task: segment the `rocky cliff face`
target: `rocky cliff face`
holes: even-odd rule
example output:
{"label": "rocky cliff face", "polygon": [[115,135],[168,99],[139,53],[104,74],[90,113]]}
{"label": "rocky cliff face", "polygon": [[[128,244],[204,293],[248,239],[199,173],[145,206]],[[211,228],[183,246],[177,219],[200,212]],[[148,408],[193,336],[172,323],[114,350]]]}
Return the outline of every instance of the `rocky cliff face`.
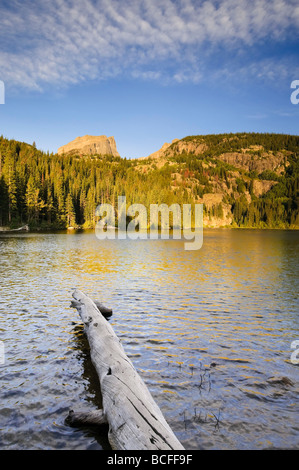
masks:
{"label": "rocky cliff face", "polygon": [[[285,155],[281,152],[277,152],[274,156],[272,152],[267,152],[260,146],[252,146],[246,149],[242,148],[237,152],[224,152],[216,156],[216,158],[237,168],[249,171],[256,171],[260,173],[266,170],[274,171],[278,174],[281,174],[284,170],[284,165],[287,164]],[[194,140],[183,140],[174,139],[171,144],[164,144],[160,150],[150,155],[148,158],[155,158],[170,157],[174,155],[185,154],[191,154],[199,157],[209,150],[209,146],[207,143]],[[211,152],[211,156],[213,156],[213,152]]]}
{"label": "rocky cliff face", "polygon": [[58,155],[67,154],[90,155],[100,154],[101,155],[106,155],[119,156],[116,145],[114,137],[106,137],[105,135],[97,136],[86,135],[82,137],[78,137],[69,143],[61,147],[57,151]]}
{"label": "rocky cliff face", "polygon": [[247,153],[243,150],[242,152],[224,153],[218,156],[219,160],[241,169],[248,171],[257,171],[257,173],[261,173],[264,171],[268,170],[275,171],[278,175],[284,171],[285,157],[282,153],[278,153],[276,156],[268,152],[263,152],[262,155],[255,155]]}
{"label": "rocky cliff face", "polygon": [[168,148],[174,143],[179,141],[179,139],[175,139],[170,143],[164,143],[162,147],[157,151],[151,154],[147,157],[144,158],[159,158],[163,156]]}

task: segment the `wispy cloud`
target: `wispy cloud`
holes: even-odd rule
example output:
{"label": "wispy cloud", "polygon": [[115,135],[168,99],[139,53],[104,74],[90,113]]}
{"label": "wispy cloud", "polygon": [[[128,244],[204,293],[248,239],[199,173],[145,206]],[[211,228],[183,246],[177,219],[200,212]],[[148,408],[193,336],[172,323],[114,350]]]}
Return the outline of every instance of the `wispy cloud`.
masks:
{"label": "wispy cloud", "polygon": [[260,120],[268,118],[268,115],[264,113],[259,113],[251,115],[244,116],[249,119]]}
{"label": "wispy cloud", "polygon": [[282,44],[293,38],[299,26],[299,8],[296,0],[205,0],[131,0],[127,2],[120,0],[54,0],[47,2],[36,0],[29,1],[13,0],[0,3],[0,78],[10,85],[42,90],[46,85],[65,86],[83,81],[121,76],[151,80],[161,80],[179,82],[197,82],[215,75],[219,71],[229,70],[229,74],[244,73],[244,65],[240,65],[239,55],[246,64],[247,74],[258,77],[266,76],[276,78],[277,68],[289,71],[290,59],[280,56],[276,58],[276,66],[273,68],[273,57],[256,61],[251,54],[262,46],[268,52],[274,43]]}

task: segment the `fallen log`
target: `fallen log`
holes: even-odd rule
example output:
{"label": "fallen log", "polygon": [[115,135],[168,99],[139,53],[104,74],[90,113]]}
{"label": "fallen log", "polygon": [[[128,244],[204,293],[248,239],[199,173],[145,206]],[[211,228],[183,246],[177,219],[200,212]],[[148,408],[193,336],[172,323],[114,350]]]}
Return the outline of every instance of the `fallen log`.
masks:
{"label": "fallen log", "polygon": [[4,233],[5,235],[5,233],[18,232],[29,232],[29,230],[30,230],[28,225],[27,225],[14,229],[9,229],[11,228],[5,229],[4,230],[1,226],[0,229],[0,233]]}
{"label": "fallen log", "polygon": [[108,438],[112,449],[117,450],[183,450],[184,448],[172,431],[155,401],[125,352],[111,325],[101,313],[94,302],[82,292],[76,289],[73,295],[76,302],[72,303],[77,309],[85,326],[85,330],[90,345],[91,359],[99,377],[103,404],[103,410],[99,410],[90,414],[71,412],[68,418],[69,422],[77,423],[96,424],[107,422],[109,427]]}

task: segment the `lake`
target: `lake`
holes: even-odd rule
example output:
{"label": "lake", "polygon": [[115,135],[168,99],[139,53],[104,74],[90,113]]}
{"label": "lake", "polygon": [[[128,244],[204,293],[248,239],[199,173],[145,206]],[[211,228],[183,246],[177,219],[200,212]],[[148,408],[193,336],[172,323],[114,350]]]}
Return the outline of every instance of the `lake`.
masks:
{"label": "lake", "polygon": [[110,321],[127,354],[144,380],[171,427],[186,449],[295,449],[299,446],[298,391],[299,365],[291,358],[293,341],[299,340],[298,323],[298,249],[299,231],[205,229],[202,249],[195,251],[184,251],[184,240],[98,240],[93,232],[31,233],[0,236],[0,337],[3,354],[1,366],[0,449],[109,449],[106,430],[98,431],[91,428],[73,428],[64,423],[69,410],[94,409],[102,405],[98,381],[89,357],[89,348],[78,312],[70,306],[74,287],[114,310]]}

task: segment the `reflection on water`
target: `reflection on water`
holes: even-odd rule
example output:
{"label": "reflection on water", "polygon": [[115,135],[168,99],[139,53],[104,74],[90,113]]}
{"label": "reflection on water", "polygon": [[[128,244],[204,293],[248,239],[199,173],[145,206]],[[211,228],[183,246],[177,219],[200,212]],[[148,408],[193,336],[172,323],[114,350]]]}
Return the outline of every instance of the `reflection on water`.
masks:
{"label": "reflection on water", "polygon": [[87,429],[69,428],[64,421],[69,409],[93,409],[102,405],[96,375],[90,362],[89,351],[78,314],[70,305],[72,291],[75,286],[114,309],[114,314],[110,321],[138,371],[145,381],[166,418],[186,449],[238,449],[295,448],[298,444],[298,366],[291,363],[291,342],[298,338],[298,233],[289,231],[205,230],[202,250],[185,252],[183,240],[97,240],[94,233],[22,234],[0,237],[0,339],[5,345],[5,364],[1,366],[0,449],[109,449],[106,435]]}

